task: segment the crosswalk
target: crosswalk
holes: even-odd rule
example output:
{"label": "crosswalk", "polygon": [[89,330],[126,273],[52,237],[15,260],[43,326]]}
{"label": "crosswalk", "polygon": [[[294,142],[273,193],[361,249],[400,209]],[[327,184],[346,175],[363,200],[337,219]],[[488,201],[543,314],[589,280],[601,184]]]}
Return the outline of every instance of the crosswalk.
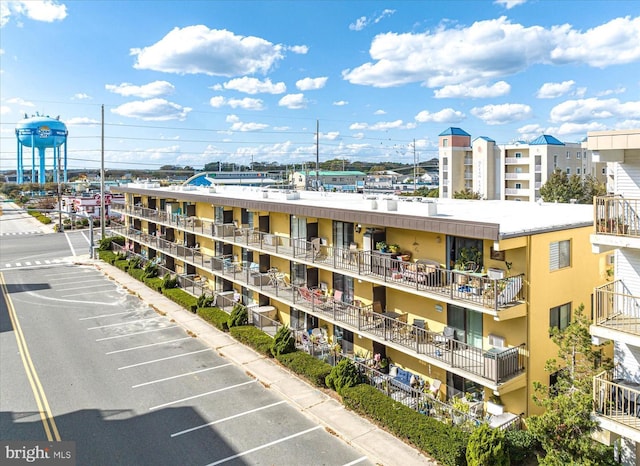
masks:
{"label": "crosswalk", "polygon": [[0,233],[0,236],[9,236],[28,235],[41,234],[41,231],[35,230],[34,231],[30,231],[10,232],[6,232]]}
{"label": "crosswalk", "polygon": [[25,267],[42,266],[53,265],[67,264],[69,262],[63,258],[55,258],[57,259],[45,260],[39,260],[27,261],[11,263],[4,263],[4,269],[16,268]]}

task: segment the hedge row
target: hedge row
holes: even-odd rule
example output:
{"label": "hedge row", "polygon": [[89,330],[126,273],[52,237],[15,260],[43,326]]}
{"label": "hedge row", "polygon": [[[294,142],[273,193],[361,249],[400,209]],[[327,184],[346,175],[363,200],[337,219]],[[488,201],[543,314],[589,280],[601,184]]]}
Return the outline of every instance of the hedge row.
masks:
{"label": "hedge row", "polygon": [[237,326],[229,328],[229,332],[237,341],[253,348],[260,353],[268,357],[271,357],[270,349],[273,343],[273,338],[259,329],[251,325],[247,325],[243,326]]}
{"label": "hedge row", "polygon": [[27,210],[28,214],[32,216],[42,223],[45,224],[49,224],[53,221],[49,217],[36,210]]}
{"label": "hedge row", "polygon": [[355,387],[343,389],[342,394],[343,402],[348,408],[373,420],[397,437],[405,440],[422,451],[426,452],[435,459],[446,465],[457,466],[466,464],[466,450],[469,434],[454,426],[445,424],[435,419],[420,413],[396,401],[369,385],[362,384]]}
{"label": "hedge row", "polygon": [[201,307],[197,309],[197,314],[204,320],[210,323],[220,330],[227,331],[228,327],[227,323],[229,316],[226,312],[216,307]]}
{"label": "hedge row", "polygon": [[181,289],[177,288],[163,288],[162,291],[163,295],[180,305],[191,312],[195,313],[197,309],[197,298]]}
{"label": "hedge row", "polygon": [[332,366],[326,362],[316,358],[308,353],[300,351],[294,351],[296,352],[278,355],[276,359],[285,366],[297,374],[303,377],[315,386],[323,388],[327,388],[325,380],[331,371]]}

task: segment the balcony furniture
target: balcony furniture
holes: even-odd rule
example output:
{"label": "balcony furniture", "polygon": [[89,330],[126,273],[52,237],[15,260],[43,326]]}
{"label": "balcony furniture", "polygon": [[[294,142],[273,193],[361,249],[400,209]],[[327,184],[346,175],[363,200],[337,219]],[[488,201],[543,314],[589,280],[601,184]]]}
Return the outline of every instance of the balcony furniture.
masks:
{"label": "balcony furniture", "polygon": [[324,305],[325,301],[324,297],[319,295],[313,291],[306,287],[300,287],[298,290],[300,297],[305,301],[309,303],[313,306],[319,306]]}
{"label": "balcony furniture", "polygon": [[262,306],[256,307],[251,309],[253,318],[252,322],[259,325],[260,329],[265,326],[271,325],[272,322],[276,320],[277,314],[277,309],[273,306],[268,305],[266,306]]}
{"label": "balcony furniture", "polygon": [[415,263],[401,264],[403,280],[423,284],[430,286],[441,286],[443,281],[444,270],[438,262],[427,259],[418,259]]}
{"label": "balcony furniture", "polygon": [[280,244],[280,238],[277,236],[270,234],[265,234],[263,238],[263,241],[265,245],[272,246],[276,246]]}
{"label": "balcony furniture", "polygon": [[498,294],[497,302],[499,306],[505,305],[509,303],[514,302],[517,298],[520,291],[522,287],[522,277],[520,276],[508,278],[507,283],[503,290]]}
{"label": "balcony furniture", "polygon": [[326,258],[326,253],[321,243],[321,239],[319,238],[314,238],[311,242],[312,251],[313,255],[313,260],[320,260]]}
{"label": "balcony furniture", "polygon": [[626,414],[637,417],[640,417],[640,383],[636,382],[617,379],[613,381],[616,385],[611,386],[614,392],[612,395],[613,400],[616,404],[617,409],[621,410]]}
{"label": "balcony furniture", "polygon": [[452,327],[446,326],[441,334],[437,334],[433,335],[433,341],[437,348],[436,351],[436,355],[441,356],[441,349],[447,350],[450,346],[450,341],[455,340],[456,334],[456,330]]}
{"label": "balcony furniture", "polygon": [[411,387],[411,381],[412,373],[397,366],[391,365],[389,370],[388,379],[391,385],[401,389],[406,389]]}

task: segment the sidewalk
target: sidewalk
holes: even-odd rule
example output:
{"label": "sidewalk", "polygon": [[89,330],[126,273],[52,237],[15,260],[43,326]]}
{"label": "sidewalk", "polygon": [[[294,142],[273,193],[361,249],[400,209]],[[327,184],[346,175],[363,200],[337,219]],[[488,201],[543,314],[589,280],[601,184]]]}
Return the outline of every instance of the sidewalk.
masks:
{"label": "sidewalk", "polygon": [[98,269],[158,311],[163,312],[186,330],[192,332],[205,343],[218,351],[221,355],[242,368],[266,387],[278,393],[301,412],[325,427],[329,432],[333,433],[368,456],[371,461],[381,465],[412,465],[416,464],[437,465],[436,462],[358,415],[348,410],[339,402],[292,374],[272,360],[239,343],[228,334],[221,331],[162,295],[152,290],[120,269],[99,260],[92,260],[85,256],[75,262],[87,265],[95,265]]}

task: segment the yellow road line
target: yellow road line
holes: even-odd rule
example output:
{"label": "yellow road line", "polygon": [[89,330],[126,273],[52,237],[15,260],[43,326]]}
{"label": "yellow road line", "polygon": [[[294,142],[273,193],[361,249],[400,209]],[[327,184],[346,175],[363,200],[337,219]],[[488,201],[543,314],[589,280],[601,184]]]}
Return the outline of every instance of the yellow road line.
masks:
{"label": "yellow road line", "polygon": [[7,289],[3,274],[0,271],[0,284],[5,302],[7,306],[8,312],[14,331],[18,347],[25,370],[28,379],[34,395],[48,441],[60,441],[61,439],[52,413],[43,388],[39,379],[32,360],[12,302]]}

